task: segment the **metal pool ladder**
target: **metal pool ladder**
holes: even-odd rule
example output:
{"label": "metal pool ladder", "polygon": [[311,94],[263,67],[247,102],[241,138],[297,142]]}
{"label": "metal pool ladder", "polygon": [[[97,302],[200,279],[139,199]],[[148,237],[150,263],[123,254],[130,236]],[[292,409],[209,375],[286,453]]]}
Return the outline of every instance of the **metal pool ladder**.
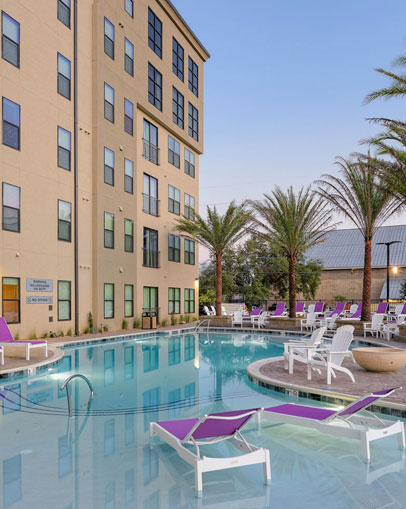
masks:
{"label": "metal pool ladder", "polygon": [[69,417],[73,416],[72,415],[71,399],[68,385],[71,380],[75,378],[80,378],[84,380],[87,384],[89,388],[90,392],[90,395],[88,400],[87,409],[88,410],[90,406],[90,403],[94,395],[94,392],[92,384],[86,376],[82,374],[77,373],[68,377],[64,382],[60,388],[60,390],[62,390],[66,388],[67,396],[68,409]]}
{"label": "metal pool ladder", "polygon": [[207,325],[206,330],[208,331],[211,320],[209,319],[205,319],[201,321],[195,326],[194,332],[197,332],[206,321],[207,323]]}

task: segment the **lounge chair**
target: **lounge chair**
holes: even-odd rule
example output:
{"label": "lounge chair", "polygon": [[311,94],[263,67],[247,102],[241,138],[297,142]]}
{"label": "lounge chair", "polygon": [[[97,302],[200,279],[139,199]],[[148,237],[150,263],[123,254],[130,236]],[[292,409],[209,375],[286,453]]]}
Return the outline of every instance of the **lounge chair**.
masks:
{"label": "lounge chair", "polygon": [[316,320],[316,313],[312,312],[306,315],[306,318],[301,319],[300,324],[300,328],[302,332],[303,328],[312,330],[314,327]]}
{"label": "lounge chair", "polygon": [[26,341],[21,340],[15,341],[7,324],[6,320],[2,317],[0,317],[0,345],[3,349],[14,348],[24,348],[26,352],[26,360],[30,360],[30,353],[31,349],[40,348],[45,348],[45,357],[48,357],[47,341],[34,340]]}
{"label": "lounge chair", "polygon": [[380,332],[381,331],[384,318],[385,315],[380,313],[376,313],[372,315],[372,321],[370,322],[365,322],[363,323],[363,327],[364,337],[366,337],[366,334],[369,333],[373,336],[374,336],[378,337]]}
{"label": "lounge chair", "polygon": [[248,322],[252,325],[254,319],[260,315],[262,313],[263,309],[259,308],[255,309],[252,309],[251,313],[248,315],[243,315],[243,321]]}
{"label": "lounge chair", "polygon": [[324,302],[316,302],[315,305],[314,312],[317,314],[322,314],[324,309]]}
{"label": "lounge chair", "polygon": [[243,319],[242,312],[240,311],[236,311],[233,313],[232,320],[232,327],[236,326],[234,325],[240,325],[242,328],[243,324]]}
{"label": "lounge chair", "polygon": [[339,316],[343,313],[346,305],[346,302],[337,302],[334,310],[330,312],[325,314],[325,318],[330,318],[335,314],[337,314]]}
{"label": "lounge chair", "polygon": [[337,329],[337,331],[333,337],[331,345],[319,348],[305,347],[308,351],[307,366],[307,379],[311,381],[312,370],[326,369],[327,373],[327,384],[331,385],[331,376],[335,377],[335,371],[340,371],[346,373],[355,384],[355,380],[350,370],[342,366],[342,362],[347,355],[353,358],[349,348],[353,338],[354,327],[351,325],[346,325]]}
{"label": "lounge chair", "polygon": [[311,313],[315,312],[315,304],[310,304],[307,308],[306,313]]}
{"label": "lounge chair", "polygon": [[269,318],[274,318],[283,316],[286,314],[285,307],[285,302],[282,301],[277,303],[275,311],[272,315],[269,316]]}
{"label": "lounge chair", "polygon": [[321,328],[314,330],[310,338],[297,341],[298,340],[294,340],[284,343],[284,369],[288,370],[291,375],[293,372],[293,365],[295,360],[306,363],[311,352],[310,348],[312,347],[317,348],[322,342],[326,327],[321,327]]}
{"label": "lounge chair", "polygon": [[267,314],[265,312],[261,312],[258,316],[252,317],[251,321],[254,329],[256,325],[258,328],[265,327],[267,318]]}
{"label": "lounge chair", "polygon": [[357,415],[365,410],[372,404],[381,399],[389,396],[399,388],[392,388],[371,393],[363,396],[339,411],[309,406],[290,404],[284,404],[264,409],[260,415],[260,419],[265,419],[279,424],[283,423],[297,425],[315,429],[323,433],[329,434],[334,436],[360,440],[362,455],[365,460],[370,461],[370,442],[392,435],[398,435],[398,445],[404,450],[405,444],[404,425],[402,421],[391,421],[381,419],[368,411],[366,416]]}
{"label": "lounge chair", "polygon": [[[195,485],[198,496],[202,495],[202,473],[230,468],[255,464],[263,464],[266,485],[270,483],[271,475],[269,456],[269,450],[251,445],[242,437],[241,430],[251,419],[254,415],[258,416],[261,409],[250,409],[248,410],[232,411],[205,415],[199,418],[166,421],[150,423],[150,440],[156,434],[176,450],[180,457],[193,466],[195,470]],[[229,458],[201,456],[200,449],[201,445],[217,443],[228,439],[243,454]],[[196,452],[191,451],[186,445],[194,447]]]}
{"label": "lounge chair", "polygon": [[298,302],[297,301],[295,310],[296,316],[296,317],[304,315],[305,302]]}
{"label": "lounge chair", "polygon": [[212,316],[216,316],[217,314],[216,308],[212,305],[211,306]]}
{"label": "lounge chair", "polygon": [[329,331],[333,331],[336,327],[336,320],[338,319],[339,315],[336,313],[332,314],[334,315],[328,317],[322,318],[316,320],[314,326],[317,327],[321,327],[325,326]]}
{"label": "lounge chair", "polygon": [[212,316],[213,314],[211,310],[206,306],[203,306],[203,309],[207,316]]}
{"label": "lounge chair", "polygon": [[388,303],[386,302],[379,302],[376,312],[373,314],[381,314],[385,315],[387,312],[388,307]]}
{"label": "lounge chair", "polygon": [[352,304],[348,316],[341,318],[341,320],[360,320],[361,318],[362,306],[362,302],[358,303],[360,304]]}

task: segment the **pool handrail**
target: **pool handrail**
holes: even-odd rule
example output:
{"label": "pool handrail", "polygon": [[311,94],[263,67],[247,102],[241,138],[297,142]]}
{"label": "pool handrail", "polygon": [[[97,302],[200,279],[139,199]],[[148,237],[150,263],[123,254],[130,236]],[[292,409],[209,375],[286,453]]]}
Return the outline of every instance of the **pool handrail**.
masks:
{"label": "pool handrail", "polygon": [[90,404],[90,403],[94,395],[94,390],[92,385],[89,379],[84,375],[79,373],[75,373],[67,378],[62,385],[61,384],[60,390],[62,390],[66,387],[67,397],[68,409],[69,417],[73,416],[72,415],[72,411],[70,395],[69,389],[68,385],[73,378],[80,378],[84,380],[87,384],[89,388],[90,392],[90,395],[88,401],[87,407],[89,410]]}
{"label": "pool handrail", "polygon": [[207,322],[207,330],[208,330],[211,320],[209,319],[205,319],[201,321],[196,325],[196,326],[193,332],[196,333],[202,325],[203,323]]}

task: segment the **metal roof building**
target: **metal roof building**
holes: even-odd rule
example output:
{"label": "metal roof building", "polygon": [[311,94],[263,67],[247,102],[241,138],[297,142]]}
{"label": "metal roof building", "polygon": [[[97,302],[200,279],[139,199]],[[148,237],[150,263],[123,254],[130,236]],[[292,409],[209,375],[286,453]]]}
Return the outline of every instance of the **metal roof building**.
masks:
{"label": "metal roof building", "polygon": [[[342,269],[359,269],[363,267],[364,263],[364,241],[362,235],[358,229],[343,229],[331,232],[327,237],[325,241],[313,247],[307,251],[306,256],[309,259],[319,259],[323,264],[323,270]],[[400,241],[402,243],[392,245],[390,251],[390,266],[406,267],[406,225],[399,225],[397,226],[384,226],[379,228],[374,236],[372,246],[372,268],[383,268],[387,266],[386,253],[386,247],[381,245],[375,245],[380,242]]]}

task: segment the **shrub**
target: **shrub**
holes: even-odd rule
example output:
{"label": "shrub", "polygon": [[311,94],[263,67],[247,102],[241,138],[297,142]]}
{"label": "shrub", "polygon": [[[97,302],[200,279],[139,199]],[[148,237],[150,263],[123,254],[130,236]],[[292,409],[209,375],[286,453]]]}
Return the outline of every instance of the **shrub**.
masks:
{"label": "shrub", "polygon": [[333,300],[337,302],[346,302],[347,300],[347,298],[345,296],[341,295],[335,295],[334,297],[333,295]]}
{"label": "shrub", "polygon": [[89,327],[86,327],[83,332],[83,334],[89,334],[90,332],[90,331]]}
{"label": "shrub", "polygon": [[122,329],[126,329],[124,330],[128,329],[128,321],[124,319],[122,321]]}
{"label": "shrub", "polygon": [[109,326],[107,325],[103,325],[103,332],[107,332],[109,330]]}
{"label": "shrub", "polygon": [[192,319],[192,321],[198,321],[198,319],[195,315]]}
{"label": "shrub", "polygon": [[49,337],[49,333],[48,332],[44,332],[41,337],[45,339]]}
{"label": "shrub", "polygon": [[163,319],[161,322],[161,327],[166,327],[168,325],[168,321],[167,319]]}
{"label": "shrub", "polygon": [[99,333],[102,333],[103,331],[102,326],[100,326],[98,330]]}
{"label": "shrub", "polygon": [[191,321],[191,316],[188,314],[186,314],[185,317],[185,322],[188,323]]}
{"label": "shrub", "polygon": [[176,318],[173,314],[171,317],[171,325],[173,326],[177,324],[178,322],[177,316]]}
{"label": "shrub", "polygon": [[19,333],[16,333],[14,337],[14,340],[18,341],[20,338],[19,337]]}
{"label": "shrub", "polygon": [[35,331],[31,333],[29,337],[30,340],[36,340],[37,338],[36,332]]}
{"label": "shrub", "polygon": [[69,328],[66,335],[68,336],[72,336],[73,334],[72,328]]}
{"label": "shrub", "polygon": [[141,323],[140,319],[135,318],[133,322],[133,328],[138,329],[141,327]]}
{"label": "shrub", "polygon": [[185,321],[185,316],[181,314],[179,317],[179,322],[182,323]]}
{"label": "shrub", "polygon": [[94,326],[92,313],[90,311],[88,314],[88,327],[90,331]]}

